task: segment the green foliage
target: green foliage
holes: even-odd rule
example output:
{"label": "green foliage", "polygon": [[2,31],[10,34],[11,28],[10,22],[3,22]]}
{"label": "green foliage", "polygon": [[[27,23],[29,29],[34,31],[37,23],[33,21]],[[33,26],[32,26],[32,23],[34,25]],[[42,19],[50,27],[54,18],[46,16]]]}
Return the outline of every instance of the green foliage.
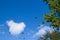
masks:
{"label": "green foliage", "polygon": [[[46,14],[43,16],[45,20],[44,21],[43,23],[50,22],[51,24],[50,25],[57,29],[59,29],[60,27],[60,0],[44,0],[44,2],[46,2],[49,6],[50,10],[50,14]],[[60,40],[60,32],[59,32],[55,30],[55,31],[51,33],[48,33],[44,36],[45,37],[40,40],[47,40],[49,38],[52,40]]]}
{"label": "green foliage", "polygon": [[57,12],[59,16],[60,14],[60,0],[45,0],[48,4],[51,12]]}
{"label": "green foliage", "polygon": [[60,28],[60,18],[58,17],[54,14],[46,14],[44,15],[45,21],[46,22],[51,22],[51,26],[53,26],[59,28]]}
{"label": "green foliage", "polygon": [[53,26],[59,28],[60,28],[60,0],[45,0],[49,6],[50,10],[51,13],[49,14],[45,14],[44,16],[45,22],[51,22],[51,26]]}
{"label": "green foliage", "polygon": [[52,33],[46,33],[48,34],[43,37],[46,37],[42,39],[44,40],[48,40],[46,39],[50,38],[50,40],[60,40],[60,32],[55,31]]}

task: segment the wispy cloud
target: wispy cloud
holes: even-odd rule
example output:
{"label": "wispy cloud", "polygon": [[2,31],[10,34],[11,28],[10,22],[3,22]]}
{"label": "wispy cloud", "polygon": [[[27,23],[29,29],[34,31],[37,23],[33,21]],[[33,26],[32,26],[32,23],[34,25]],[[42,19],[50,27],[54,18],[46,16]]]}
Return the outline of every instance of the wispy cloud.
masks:
{"label": "wispy cloud", "polygon": [[32,36],[35,37],[42,37],[48,33],[46,32],[52,33],[54,31],[53,27],[45,26],[41,26],[43,27],[39,26],[42,27],[37,31],[39,32],[37,32]]}
{"label": "wispy cloud", "polygon": [[6,25],[4,24],[0,24],[0,34],[4,34],[6,33],[2,30],[5,28],[2,28]]}
{"label": "wispy cloud", "polygon": [[0,24],[0,26],[6,26],[4,24]]}
{"label": "wispy cloud", "polygon": [[0,34],[5,34],[5,32],[4,31],[0,31]]}
{"label": "wispy cloud", "polygon": [[17,23],[12,20],[8,21],[7,20],[7,24],[9,27],[9,32],[13,35],[18,35],[22,32],[23,32],[26,26],[24,23],[24,22]]}

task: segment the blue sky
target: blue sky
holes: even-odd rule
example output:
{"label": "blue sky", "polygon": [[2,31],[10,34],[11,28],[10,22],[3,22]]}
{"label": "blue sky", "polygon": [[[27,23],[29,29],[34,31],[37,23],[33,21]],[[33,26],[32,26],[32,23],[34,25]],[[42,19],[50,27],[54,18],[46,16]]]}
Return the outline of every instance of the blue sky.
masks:
{"label": "blue sky", "polygon": [[[43,20],[42,16],[46,13],[49,13],[49,9],[47,4],[43,2],[41,1],[43,0],[0,0],[0,40],[38,40],[36,38],[32,39],[34,38],[31,38],[33,34],[34,35],[39,29],[38,30],[38,25],[40,25]],[[17,23],[24,22],[26,26],[23,32],[17,36],[14,36],[10,34],[8,25],[5,23],[10,20],[11,20],[12,20]],[[34,18],[37,17],[36,19]]]}

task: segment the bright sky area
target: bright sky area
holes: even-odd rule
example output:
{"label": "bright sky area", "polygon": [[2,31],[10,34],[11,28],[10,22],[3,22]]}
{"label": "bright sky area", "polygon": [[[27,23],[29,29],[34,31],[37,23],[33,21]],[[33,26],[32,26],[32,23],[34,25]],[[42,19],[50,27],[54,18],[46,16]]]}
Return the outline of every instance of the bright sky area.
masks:
{"label": "bright sky area", "polygon": [[[44,25],[41,24],[43,20],[43,16],[45,13],[49,13],[49,8],[47,4],[41,0],[0,0],[0,40],[36,40],[41,36],[45,35],[47,30],[51,32],[52,32],[53,29],[48,26]],[[39,27],[39,25],[40,25],[40,26]],[[52,30],[51,31],[51,29],[52,29]]]}

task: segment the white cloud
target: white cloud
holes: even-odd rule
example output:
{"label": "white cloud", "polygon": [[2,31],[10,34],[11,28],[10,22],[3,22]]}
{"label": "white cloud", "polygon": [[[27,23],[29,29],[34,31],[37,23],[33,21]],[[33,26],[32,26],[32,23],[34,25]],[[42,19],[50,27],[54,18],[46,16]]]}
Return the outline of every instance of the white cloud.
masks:
{"label": "white cloud", "polygon": [[7,20],[7,24],[9,27],[9,32],[13,35],[19,35],[22,31],[23,33],[24,29],[26,26],[24,23],[24,22],[17,23],[12,20],[8,21]]}
{"label": "white cloud", "polygon": [[34,37],[38,36],[39,37],[43,37],[47,32],[51,33],[55,30],[51,27],[47,26],[41,26],[43,27],[39,26],[41,27],[38,32],[34,35]]}

